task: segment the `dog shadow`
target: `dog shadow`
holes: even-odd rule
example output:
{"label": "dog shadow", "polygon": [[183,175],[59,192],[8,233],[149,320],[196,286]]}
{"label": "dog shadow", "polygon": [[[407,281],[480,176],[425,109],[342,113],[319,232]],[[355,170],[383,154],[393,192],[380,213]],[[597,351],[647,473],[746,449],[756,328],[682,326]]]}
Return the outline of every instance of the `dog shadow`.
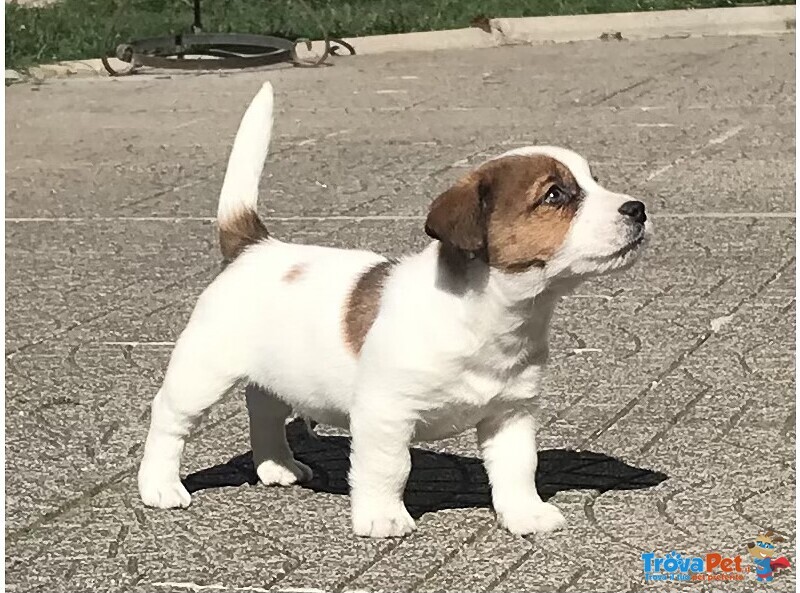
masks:
{"label": "dog shadow", "polygon": [[[446,509],[491,507],[489,480],[479,458],[411,448],[412,467],[404,497],[409,513],[416,519],[425,513]],[[553,449],[540,451],[536,477],[537,490],[545,501],[562,490],[597,490],[601,493],[616,490],[628,490],[649,488],[657,485],[669,477],[664,473],[632,466],[618,459],[596,452]],[[312,481],[299,485],[316,492],[344,495],[349,493],[347,478],[349,467],[349,438],[338,436],[310,436],[301,422],[297,421],[287,424],[287,436],[296,458],[311,467],[314,473]],[[189,474],[182,481],[189,493],[230,486],[256,485],[258,481],[252,458],[252,452],[248,451],[231,459],[227,462]]]}

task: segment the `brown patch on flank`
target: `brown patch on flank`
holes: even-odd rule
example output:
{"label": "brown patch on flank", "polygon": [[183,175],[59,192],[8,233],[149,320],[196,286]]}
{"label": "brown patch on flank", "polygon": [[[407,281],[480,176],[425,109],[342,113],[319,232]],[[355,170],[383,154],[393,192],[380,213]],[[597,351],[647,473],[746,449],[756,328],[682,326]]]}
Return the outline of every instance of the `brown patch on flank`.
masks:
{"label": "brown patch on flank", "polygon": [[367,335],[378,314],[383,286],[394,262],[386,261],[376,264],[364,271],[356,283],[347,300],[343,320],[343,331],[346,344],[353,354],[359,355]]}
{"label": "brown patch on flank", "polygon": [[[556,159],[543,155],[504,157],[487,163],[470,173],[437,198],[431,206],[426,223],[426,231],[430,236],[459,249],[479,254],[493,267],[512,272],[545,265],[563,243],[582,198],[582,191],[570,170]],[[565,199],[556,204],[545,203],[550,188],[559,187]]]}
{"label": "brown patch on flank", "polygon": [[244,210],[231,218],[219,222],[219,237],[220,247],[224,258],[229,261],[233,260],[247,247],[268,238],[269,234],[264,224],[253,210]]}
{"label": "brown patch on flank", "polygon": [[305,273],[307,268],[307,264],[302,263],[292,266],[283,276],[283,281],[287,283],[294,283]]}

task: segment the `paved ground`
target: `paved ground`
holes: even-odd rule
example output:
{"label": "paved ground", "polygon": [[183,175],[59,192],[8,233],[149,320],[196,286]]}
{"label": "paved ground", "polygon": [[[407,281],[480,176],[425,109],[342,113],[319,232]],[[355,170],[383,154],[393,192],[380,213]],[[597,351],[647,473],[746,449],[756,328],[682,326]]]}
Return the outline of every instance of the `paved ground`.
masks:
{"label": "paved ground", "polygon": [[[795,389],[794,36],[766,39],[744,38],[584,44],[352,58],[320,70],[285,69],[244,74],[60,81],[7,88],[6,579],[14,591],[251,591],[300,589],[394,591],[619,591],[675,589],[667,583],[643,584],[642,552],[737,555],[762,529],[773,528],[790,540],[779,547],[795,563]],[[369,541],[350,536],[345,481],[347,440],[321,428],[318,442],[294,435],[298,455],[318,473],[309,488],[276,489],[253,486],[241,392],[214,410],[186,450],[187,484],[196,491],[191,509],[172,512],[142,508],[133,477],[150,411],[173,341],[220,263],[212,221],[229,146],[244,106],[267,77],[276,84],[279,112],[261,210],[277,236],[297,241],[366,247],[398,255],[425,243],[420,220],[430,199],[472,164],[512,146],[539,142],[566,145],[585,153],[606,185],[644,198],[654,215],[657,235],[644,262],[626,276],[594,282],[566,301],[555,324],[551,386],[543,401],[541,488],[565,511],[568,529],[546,537],[517,538],[495,527],[472,434],[418,447],[408,498],[419,519],[417,533],[400,541]],[[793,569],[766,586],[754,583],[688,585],[694,590],[795,590]]]}

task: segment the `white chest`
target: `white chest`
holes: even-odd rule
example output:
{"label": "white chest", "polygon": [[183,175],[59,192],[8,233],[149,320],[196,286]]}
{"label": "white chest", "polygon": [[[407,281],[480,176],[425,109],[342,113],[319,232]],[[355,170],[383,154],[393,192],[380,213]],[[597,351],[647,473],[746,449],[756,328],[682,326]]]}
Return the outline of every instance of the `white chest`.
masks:
{"label": "white chest", "polygon": [[514,360],[498,355],[492,356],[487,354],[483,357],[466,361],[461,372],[438,387],[432,395],[429,407],[421,412],[415,436],[419,440],[433,440],[458,434],[472,427],[495,411],[515,402],[534,399],[538,395],[544,374],[547,354],[545,349],[532,356],[530,351],[523,352]]}

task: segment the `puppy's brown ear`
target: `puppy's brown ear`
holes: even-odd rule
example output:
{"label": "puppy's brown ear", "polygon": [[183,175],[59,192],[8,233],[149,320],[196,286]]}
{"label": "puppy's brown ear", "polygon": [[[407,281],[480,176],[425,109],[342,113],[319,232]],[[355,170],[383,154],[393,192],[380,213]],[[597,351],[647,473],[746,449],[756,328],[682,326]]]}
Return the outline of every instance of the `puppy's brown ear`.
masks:
{"label": "puppy's brown ear", "polygon": [[436,198],[431,205],[425,224],[425,232],[433,238],[463,251],[476,252],[483,250],[486,246],[486,200],[490,191],[485,178],[478,174],[473,174],[462,180]]}

